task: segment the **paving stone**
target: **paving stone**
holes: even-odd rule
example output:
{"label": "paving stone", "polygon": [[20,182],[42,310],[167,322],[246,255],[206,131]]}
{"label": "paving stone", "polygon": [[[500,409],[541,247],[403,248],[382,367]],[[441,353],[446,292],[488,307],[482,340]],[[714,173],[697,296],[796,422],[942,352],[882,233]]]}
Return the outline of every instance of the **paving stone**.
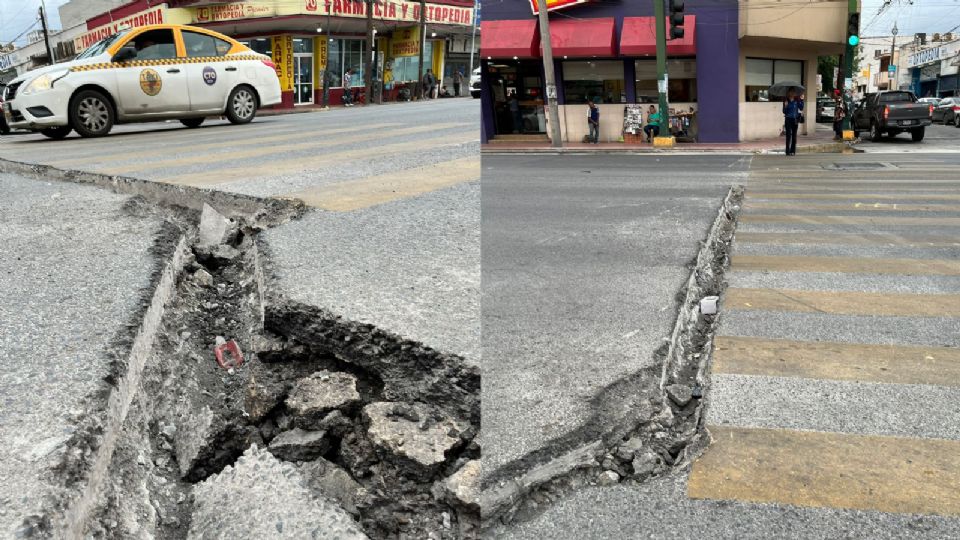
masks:
{"label": "paving stone", "polygon": [[194,508],[187,540],[210,540],[246,538],[276,538],[338,540],[367,540],[366,536],[348,513],[332,501],[312,494],[298,469],[292,464],[281,462],[268,452],[254,445],[243,454],[234,465],[196,485],[194,489]]}
{"label": "paving stone", "polygon": [[304,416],[314,416],[335,409],[351,405],[359,401],[360,396],[356,388],[356,378],[349,373],[335,372],[329,372],[324,370],[298,380],[286,401],[287,406],[297,415]]}
{"label": "paving stone", "polygon": [[331,447],[325,431],[309,431],[297,428],[292,430],[283,432],[272,440],[268,448],[273,455],[281,459],[292,462],[312,460],[323,455]]}
{"label": "paving stone", "polygon": [[393,455],[405,458],[423,467],[430,468],[444,463],[446,459],[445,452],[451,449],[460,442],[460,434],[469,426],[448,417],[426,405],[384,402],[378,402],[364,406],[363,413],[369,422],[368,434],[373,443]]}

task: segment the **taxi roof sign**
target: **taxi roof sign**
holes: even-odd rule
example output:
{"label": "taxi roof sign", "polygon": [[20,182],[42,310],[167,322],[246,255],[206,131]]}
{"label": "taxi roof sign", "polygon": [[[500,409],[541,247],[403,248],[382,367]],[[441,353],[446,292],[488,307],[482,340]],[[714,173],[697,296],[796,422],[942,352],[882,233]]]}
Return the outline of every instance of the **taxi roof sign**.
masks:
{"label": "taxi roof sign", "polygon": [[[592,0],[545,0],[548,12],[554,11],[594,1]],[[538,0],[530,0],[532,11],[534,15],[539,15],[539,7]]]}

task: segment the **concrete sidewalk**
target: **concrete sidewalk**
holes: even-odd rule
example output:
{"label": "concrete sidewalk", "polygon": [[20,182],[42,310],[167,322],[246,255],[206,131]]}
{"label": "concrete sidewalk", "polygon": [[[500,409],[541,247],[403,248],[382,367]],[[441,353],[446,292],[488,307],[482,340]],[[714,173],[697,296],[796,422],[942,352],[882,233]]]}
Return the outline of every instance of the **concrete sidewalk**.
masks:
{"label": "concrete sidewalk", "polygon": [[[482,152],[491,154],[586,153],[632,154],[637,153],[715,153],[728,154],[732,153],[755,154],[784,154],[785,141],[783,137],[733,143],[677,143],[673,149],[654,148],[651,143],[629,144],[618,142],[605,142],[596,144],[584,143],[564,143],[562,148],[553,148],[548,141],[536,142],[491,141],[482,145]],[[833,131],[818,129],[814,135],[801,135],[798,140],[797,153],[840,153],[846,149],[853,148],[852,144],[833,140]]]}

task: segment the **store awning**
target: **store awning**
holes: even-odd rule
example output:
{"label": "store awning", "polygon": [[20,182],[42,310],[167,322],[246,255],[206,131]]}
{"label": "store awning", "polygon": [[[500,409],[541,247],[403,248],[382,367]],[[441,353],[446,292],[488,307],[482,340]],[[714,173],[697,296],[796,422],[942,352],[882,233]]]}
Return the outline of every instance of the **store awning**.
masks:
{"label": "store awning", "polygon": [[535,58],[540,57],[540,35],[536,19],[525,19],[523,20],[509,20],[481,21],[481,56],[493,58]]}
{"label": "store awning", "polygon": [[551,20],[550,29],[552,51],[555,58],[566,56],[585,57],[616,57],[616,27],[614,18],[600,18],[598,19],[571,19]]}
{"label": "store awning", "polygon": [[[626,56],[656,56],[656,38],[654,22],[655,17],[625,17],[623,24],[620,42],[620,54]],[[696,56],[696,44],[695,15],[685,15],[683,27],[684,31],[684,37],[680,39],[667,41],[667,56]],[[663,21],[669,35],[669,29],[666,18]]]}

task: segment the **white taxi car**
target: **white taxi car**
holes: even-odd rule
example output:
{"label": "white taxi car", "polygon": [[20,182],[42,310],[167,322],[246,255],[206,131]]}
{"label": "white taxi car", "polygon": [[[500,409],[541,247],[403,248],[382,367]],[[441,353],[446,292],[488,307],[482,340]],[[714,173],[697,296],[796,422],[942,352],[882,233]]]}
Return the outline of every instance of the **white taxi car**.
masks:
{"label": "white taxi car", "polygon": [[54,139],[64,138],[73,130],[85,137],[105,136],[115,124],[176,118],[189,127],[198,127],[208,115],[225,115],[234,125],[253,121],[259,107],[280,103],[281,92],[275,66],[269,57],[257,53],[227,36],[205,29],[180,25],[151,25],[121,31],[98,42],[70,61],[34,70],[8,83],[3,95],[3,114],[10,127],[34,130]]}

